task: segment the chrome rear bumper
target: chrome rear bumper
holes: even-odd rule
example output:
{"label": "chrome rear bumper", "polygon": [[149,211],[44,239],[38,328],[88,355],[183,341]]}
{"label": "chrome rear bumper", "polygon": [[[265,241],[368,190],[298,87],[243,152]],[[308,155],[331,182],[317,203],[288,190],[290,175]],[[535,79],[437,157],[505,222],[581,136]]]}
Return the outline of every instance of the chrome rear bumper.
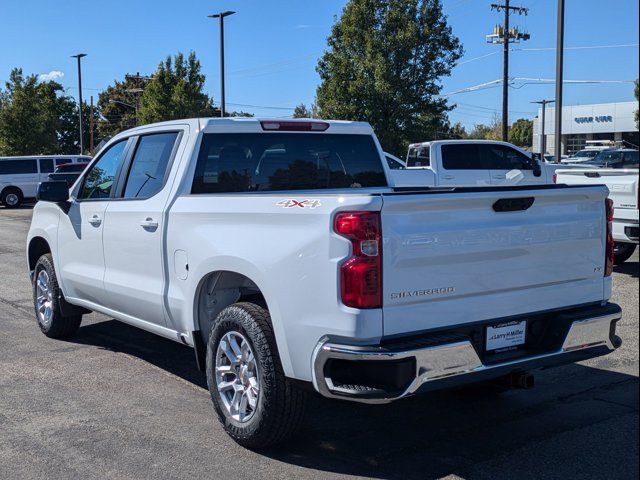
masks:
{"label": "chrome rear bumper", "polygon": [[[386,403],[415,393],[431,383],[435,384],[456,377],[462,383],[471,383],[475,379],[496,377],[513,371],[526,370],[567,363],[608,353],[620,347],[620,340],[614,336],[615,326],[611,324],[621,319],[622,311],[615,305],[606,313],[573,321],[560,348],[554,351],[514,359],[498,363],[484,364],[470,341],[459,341],[421,348],[393,351],[377,346],[358,346],[336,343],[326,339],[318,343],[313,356],[313,384],[316,390],[325,397],[334,398],[370,403]],[[415,368],[408,386],[392,393],[370,390],[351,385],[344,386],[334,383],[325,366],[332,359],[360,362],[390,362],[411,359],[411,369]]]}

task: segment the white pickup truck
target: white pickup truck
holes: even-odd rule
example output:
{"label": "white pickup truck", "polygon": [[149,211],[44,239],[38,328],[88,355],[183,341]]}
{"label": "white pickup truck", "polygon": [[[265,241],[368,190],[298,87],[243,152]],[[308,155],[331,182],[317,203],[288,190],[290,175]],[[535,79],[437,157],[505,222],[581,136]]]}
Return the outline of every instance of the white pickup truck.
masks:
{"label": "white pickup truck", "polygon": [[529,371],[610,353],[622,343],[614,333],[622,310],[610,302],[613,252],[605,187],[555,185],[473,188],[397,188],[378,142],[369,124],[343,121],[228,119],[194,119],[143,126],[118,134],[102,150],[69,191],[65,182],[42,182],[26,243],[38,327],[48,336],[56,338],[74,335],[84,313],[95,311],[194,348],[197,364],[205,372],[214,407],[226,431],[240,444],[254,448],[273,444],[294,433],[301,420],[307,395],[314,391],[329,398],[377,403],[455,384],[501,378],[517,383],[530,380]]}
{"label": "white pickup truck", "polygon": [[614,261],[616,265],[623,263],[631,257],[636,249],[639,239],[639,232],[640,222],[638,206],[639,191],[638,152],[634,151],[636,157],[629,163],[620,165],[621,168],[593,168],[562,170],[556,172],[556,183],[571,185],[606,185],[609,190],[609,197],[614,203],[613,236],[615,242],[614,255]]}
{"label": "white pickup truck", "polygon": [[537,185],[552,184],[556,169],[577,168],[573,166],[544,162],[540,155],[523,150],[510,143],[491,140],[439,140],[409,145],[406,161],[407,170],[396,177],[405,185],[442,186]]}

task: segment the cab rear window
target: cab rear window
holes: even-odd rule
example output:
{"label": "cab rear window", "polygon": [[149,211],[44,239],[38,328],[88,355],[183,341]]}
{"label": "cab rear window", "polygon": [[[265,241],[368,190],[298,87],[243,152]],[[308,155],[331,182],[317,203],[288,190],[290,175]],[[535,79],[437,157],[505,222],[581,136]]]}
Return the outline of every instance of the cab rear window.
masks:
{"label": "cab rear window", "polygon": [[382,187],[387,185],[381,160],[371,135],[300,133],[241,133],[219,134],[204,134],[192,186],[192,194],[210,193],[346,188]]}

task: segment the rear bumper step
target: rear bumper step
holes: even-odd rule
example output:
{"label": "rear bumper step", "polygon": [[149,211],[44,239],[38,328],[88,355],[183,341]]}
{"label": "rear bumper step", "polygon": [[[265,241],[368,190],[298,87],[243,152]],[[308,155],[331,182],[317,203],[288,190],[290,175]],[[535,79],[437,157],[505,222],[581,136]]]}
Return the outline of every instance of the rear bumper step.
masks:
{"label": "rear bumper step", "polygon": [[314,351],[313,362],[313,383],[316,390],[325,397],[371,403],[386,403],[419,392],[499,377],[515,372],[532,370],[565,364],[610,353],[621,345],[620,339],[615,336],[615,325],[622,315],[620,307],[614,304],[596,308],[590,307],[581,311],[572,311],[572,319],[559,347],[547,352],[522,356],[501,361],[484,362],[471,341],[451,335],[442,335],[424,345],[397,349],[380,346],[360,346],[337,343],[327,339],[320,342]]}

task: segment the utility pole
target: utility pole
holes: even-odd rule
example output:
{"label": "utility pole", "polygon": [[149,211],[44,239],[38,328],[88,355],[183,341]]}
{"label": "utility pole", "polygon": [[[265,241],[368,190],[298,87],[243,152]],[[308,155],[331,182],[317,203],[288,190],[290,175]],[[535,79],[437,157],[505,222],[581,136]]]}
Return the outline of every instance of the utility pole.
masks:
{"label": "utility pole", "polygon": [[496,26],[492,34],[486,36],[487,43],[498,44],[503,44],[503,88],[502,95],[503,99],[502,112],[502,141],[508,141],[508,98],[509,76],[509,47],[510,43],[516,43],[522,40],[529,40],[530,35],[527,33],[520,32],[518,28],[510,28],[509,20],[511,12],[528,15],[528,8],[515,6],[510,6],[510,0],[505,0],[505,4],[491,4],[491,10],[499,11],[504,11],[504,24]]}
{"label": "utility pole", "polygon": [[82,106],[83,102],[82,97],[82,89],[81,66],[81,59],[88,55],[83,53],[80,53],[72,56],[72,57],[77,59],[78,78],[79,98],[79,135],[80,137],[79,142],[80,150],[80,154],[84,153],[83,125],[83,117]]}
{"label": "utility pole", "polygon": [[544,156],[546,152],[546,148],[545,125],[545,115],[546,105],[555,101],[553,100],[543,99],[539,101],[534,101],[530,103],[541,104],[541,127],[540,150],[541,154],[544,161]]}
{"label": "utility pole", "polygon": [[221,118],[226,116],[225,107],[225,84],[224,61],[224,18],[231,15],[235,13],[234,11],[225,11],[220,13],[216,14],[209,15],[208,18],[218,18],[219,20],[220,65],[221,91],[221,97],[220,106],[221,104],[220,114]]}
{"label": "utility pole", "polygon": [[563,77],[564,20],[564,0],[558,0],[557,23],[556,69],[556,75],[555,96],[556,100],[555,113],[555,119],[554,152],[556,163],[560,162],[562,151],[562,131]]}
{"label": "utility pole", "polygon": [[93,155],[94,147],[94,111],[93,96],[90,96],[90,117],[89,121],[90,125],[89,146],[89,150],[92,155]]}

